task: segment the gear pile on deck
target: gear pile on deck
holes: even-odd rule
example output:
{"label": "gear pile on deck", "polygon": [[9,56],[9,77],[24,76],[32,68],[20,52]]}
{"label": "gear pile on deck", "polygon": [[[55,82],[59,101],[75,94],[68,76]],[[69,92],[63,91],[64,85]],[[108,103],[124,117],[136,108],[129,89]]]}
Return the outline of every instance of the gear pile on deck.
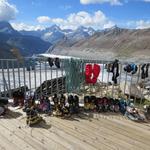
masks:
{"label": "gear pile on deck", "polygon": [[[71,94],[67,95],[63,94],[55,94],[51,97],[43,96],[39,98],[41,99],[36,99],[35,93],[28,92],[25,97],[23,108],[23,111],[26,112],[27,118],[27,124],[31,126],[40,122],[43,121],[42,116],[41,118],[40,114],[46,114],[50,116],[65,117],[70,117],[77,114],[82,113],[101,113],[108,112],[119,113],[126,116],[130,119],[134,121],[144,121],[145,117],[140,113],[139,109],[136,108],[131,100],[120,99],[116,99],[105,97],[97,97],[93,95],[88,95],[83,97],[85,98],[81,99],[80,99],[78,95]],[[150,115],[150,107],[146,107],[145,115],[148,119]],[[18,98],[20,99],[20,94]],[[16,98],[15,101],[16,103]]]}
{"label": "gear pile on deck", "polygon": [[[13,92],[12,96],[14,101],[13,104],[14,107],[19,106],[26,112],[27,120],[27,124],[31,126],[40,122],[43,120],[40,114],[42,113],[59,117],[69,117],[76,114],[87,112],[97,112],[95,113],[109,112],[120,113],[126,116],[130,119],[136,121],[144,121],[145,119],[143,115],[141,115],[140,111],[136,108],[128,96],[128,100],[123,98],[116,98],[110,97],[106,94],[108,96],[102,97],[104,96],[98,97],[93,94],[84,94],[84,96],[80,97],[79,94],[69,94],[72,93],[80,92],[80,88],[83,83],[91,86],[96,84],[102,71],[101,65],[94,63],[84,63],[84,65],[80,64],[83,62],[80,60],[76,61],[72,59],[70,60],[66,60],[66,64],[69,64],[70,67],[67,66],[63,69],[66,69],[65,73],[66,72],[65,76],[54,79],[48,80],[43,82],[35,91],[36,92],[18,90]],[[130,64],[126,64],[123,69],[126,74],[130,74],[132,75],[136,74],[139,69],[141,72],[141,79],[145,79],[149,77],[148,73],[149,69],[149,64],[144,64],[140,67],[132,63]],[[119,60],[116,60],[111,63],[105,65],[105,69],[107,69],[108,74],[112,72],[112,85],[117,86],[119,81],[117,80],[121,73],[120,70]],[[50,67],[55,66],[59,69],[61,68],[61,64],[59,58],[53,59],[48,58],[48,63]],[[4,115],[6,111],[6,107],[5,107],[8,103],[8,101],[0,100],[0,115]],[[150,117],[150,106],[146,106],[145,111],[145,115],[148,120]]]}

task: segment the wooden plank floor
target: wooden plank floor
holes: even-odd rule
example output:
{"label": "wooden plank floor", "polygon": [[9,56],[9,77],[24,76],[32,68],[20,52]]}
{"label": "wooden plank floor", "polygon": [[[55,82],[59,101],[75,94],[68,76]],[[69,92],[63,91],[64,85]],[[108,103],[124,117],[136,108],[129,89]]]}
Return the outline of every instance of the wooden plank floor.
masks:
{"label": "wooden plank floor", "polygon": [[64,119],[53,117],[48,116],[44,116],[46,123],[41,123],[38,126],[31,128],[25,125],[25,114],[20,110],[14,110],[13,108],[9,108],[11,109],[7,115],[3,118],[0,118],[0,150],[58,150],[67,150],[65,149],[72,150],[105,150],[150,150],[150,123],[139,123],[133,122],[118,114],[112,114],[108,113],[104,114],[85,114],[74,116],[70,119]]}

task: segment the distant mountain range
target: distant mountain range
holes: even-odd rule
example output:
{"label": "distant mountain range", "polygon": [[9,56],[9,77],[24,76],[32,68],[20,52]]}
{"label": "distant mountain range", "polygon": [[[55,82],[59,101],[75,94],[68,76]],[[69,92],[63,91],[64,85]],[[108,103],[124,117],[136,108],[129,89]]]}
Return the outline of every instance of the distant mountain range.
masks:
{"label": "distant mountain range", "polygon": [[66,29],[61,29],[58,25],[54,25],[48,28],[42,30],[32,31],[18,31],[14,30],[10,24],[6,22],[0,22],[0,57],[3,58],[12,57],[10,50],[14,47],[20,49],[21,53],[25,56],[30,56],[34,54],[41,53],[45,52],[50,53],[66,55],[71,55],[81,57],[85,57],[91,59],[111,59],[115,57],[124,59],[128,58],[134,59],[132,58],[139,59],[137,58],[144,59],[150,59],[150,29],[125,29],[115,26],[111,28],[102,30],[94,30],[93,28],[80,26],[76,30]]}
{"label": "distant mountain range", "polygon": [[30,35],[34,36],[39,37],[45,41],[49,42],[55,45],[56,44],[62,40],[67,39],[65,38],[70,39],[74,41],[77,41],[82,39],[86,39],[91,36],[95,33],[95,30],[94,29],[89,27],[90,28],[88,28],[81,26],[79,27],[75,30],[68,29],[64,29],[64,30],[59,27],[60,26],[54,25],[50,27],[42,30],[32,31],[22,31],[20,32],[24,35]]}
{"label": "distant mountain range", "polygon": [[95,31],[92,35],[87,38],[84,38],[77,41],[72,41],[72,38],[66,38],[62,40],[56,45],[52,47],[48,50],[48,54],[50,52],[55,54],[70,55],[87,58],[90,59],[106,59],[104,60],[118,58],[122,59],[135,60],[145,60],[149,61],[150,57],[150,29],[123,29],[116,26],[112,27],[112,28],[99,31]]}
{"label": "distant mountain range", "polygon": [[23,35],[19,32],[13,29],[11,25],[7,22],[0,22],[0,58],[14,58],[13,54],[11,53],[11,49],[16,48],[18,49],[23,56],[31,56],[36,53],[41,53],[46,51],[52,44],[50,42],[46,42],[41,39],[41,38],[29,35]]}

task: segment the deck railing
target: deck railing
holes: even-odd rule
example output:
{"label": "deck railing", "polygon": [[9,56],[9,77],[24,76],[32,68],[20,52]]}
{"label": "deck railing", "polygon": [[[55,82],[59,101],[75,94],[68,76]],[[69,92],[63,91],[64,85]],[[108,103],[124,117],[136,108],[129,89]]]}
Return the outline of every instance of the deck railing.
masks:
{"label": "deck railing", "polygon": [[[68,74],[65,68],[70,66],[66,66],[66,60],[60,60],[61,67],[57,68],[56,66],[50,67],[47,58],[37,58],[33,59],[31,58],[27,58],[19,62],[17,59],[0,59],[0,97],[12,97],[13,92],[17,89],[21,89],[25,92],[29,90],[29,92],[34,92],[37,97],[44,95],[51,96],[56,93],[56,94],[67,93],[66,74]],[[90,60],[82,60],[81,63],[80,69],[84,70],[87,63],[93,64],[96,63],[100,65],[101,69],[100,74],[98,80],[96,84],[87,84],[84,82],[80,86],[78,90],[76,90],[70,92],[79,94],[79,90],[83,95],[90,94],[100,96],[109,96],[113,98],[117,98],[121,95],[126,95],[130,98],[133,98],[136,102],[136,99],[140,99],[140,104],[144,98],[150,98],[150,88],[149,84],[150,80],[150,76],[144,79],[141,78],[141,66],[145,63],[141,64],[136,63],[138,69],[135,74],[128,73],[124,71],[125,65],[132,63],[124,62],[119,62],[119,76],[117,79],[118,83],[114,84],[112,80],[112,73],[107,71],[105,68],[106,64],[112,63],[112,61]]]}

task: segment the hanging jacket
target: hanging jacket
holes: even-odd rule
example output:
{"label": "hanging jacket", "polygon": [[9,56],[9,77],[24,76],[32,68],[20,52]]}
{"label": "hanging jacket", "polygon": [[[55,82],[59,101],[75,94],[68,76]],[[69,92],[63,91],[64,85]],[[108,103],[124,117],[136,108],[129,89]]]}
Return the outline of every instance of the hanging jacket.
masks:
{"label": "hanging jacket", "polygon": [[95,84],[97,81],[98,75],[99,77],[100,71],[101,69],[99,65],[97,64],[91,65],[93,64],[87,64],[85,68],[85,77],[86,83],[90,83]]}
{"label": "hanging jacket", "polygon": [[117,59],[113,62],[112,67],[111,73],[112,72],[113,73],[112,80],[112,82],[113,80],[116,85],[117,83],[117,78],[119,75],[119,64]]}

